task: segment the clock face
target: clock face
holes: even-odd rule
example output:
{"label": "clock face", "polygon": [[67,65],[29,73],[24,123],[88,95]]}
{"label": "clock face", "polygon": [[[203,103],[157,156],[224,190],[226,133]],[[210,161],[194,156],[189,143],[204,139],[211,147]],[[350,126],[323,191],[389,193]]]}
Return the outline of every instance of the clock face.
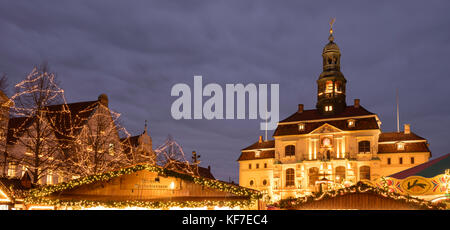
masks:
{"label": "clock face", "polygon": [[329,138],[323,138],[322,141],[322,145],[325,146],[331,146],[331,139]]}

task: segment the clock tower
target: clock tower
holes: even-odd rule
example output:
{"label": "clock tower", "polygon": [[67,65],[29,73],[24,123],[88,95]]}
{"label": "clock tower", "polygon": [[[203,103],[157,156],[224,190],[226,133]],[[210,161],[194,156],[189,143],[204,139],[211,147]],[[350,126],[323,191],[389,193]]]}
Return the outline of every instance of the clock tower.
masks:
{"label": "clock tower", "polygon": [[332,26],[334,19],[331,24],[330,31],[329,42],[324,48],[322,53],[323,61],[323,71],[320,75],[317,81],[318,88],[317,97],[317,102],[316,107],[318,111],[325,115],[332,115],[337,114],[343,111],[346,107],[346,98],[345,93],[346,80],[344,76],[340,70],[340,60],[341,54],[338,46],[334,41]]}

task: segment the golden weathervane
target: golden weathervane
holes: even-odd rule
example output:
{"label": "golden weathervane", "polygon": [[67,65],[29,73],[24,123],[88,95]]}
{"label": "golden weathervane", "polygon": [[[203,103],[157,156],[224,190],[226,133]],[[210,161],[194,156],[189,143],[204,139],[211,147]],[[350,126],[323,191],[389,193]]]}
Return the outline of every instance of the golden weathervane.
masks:
{"label": "golden weathervane", "polygon": [[333,18],[331,19],[329,25],[330,23],[330,35],[334,34],[333,33],[333,28],[332,28],[335,21],[335,18]]}

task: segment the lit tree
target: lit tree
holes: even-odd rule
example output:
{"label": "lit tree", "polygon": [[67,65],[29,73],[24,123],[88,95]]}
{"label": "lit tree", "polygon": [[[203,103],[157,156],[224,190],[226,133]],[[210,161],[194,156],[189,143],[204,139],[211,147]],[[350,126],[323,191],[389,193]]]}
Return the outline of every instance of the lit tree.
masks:
{"label": "lit tree", "polygon": [[0,90],[4,92],[3,93],[7,95],[8,93],[8,89],[9,85],[7,75],[3,73],[0,78]]}
{"label": "lit tree", "polygon": [[7,141],[6,143],[7,136],[9,116],[10,106],[12,105],[11,100],[7,97],[8,83],[7,77],[4,73],[0,78],[0,166],[2,171],[2,175],[6,175],[7,160],[7,156],[6,151]]}
{"label": "lit tree", "polygon": [[155,150],[157,162],[157,164],[165,168],[166,168],[190,174],[194,174],[198,170],[196,162],[194,162],[194,165],[191,165],[189,161],[186,159],[185,154],[181,146],[169,135],[164,143]]}
{"label": "lit tree", "polygon": [[[61,146],[55,134],[55,130],[52,124],[56,122],[50,120],[50,114],[54,112],[49,109],[49,106],[58,104],[65,105],[64,91],[57,84],[55,74],[49,72],[48,66],[45,64],[37,68],[35,67],[25,80],[15,85],[15,93],[11,98],[14,102],[14,106],[11,108],[18,125],[12,129],[13,135],[17,142],[15,148],[22,148],[20,152],[14,151],[8,151],[8,160],[23,166],[32,174],[33,183],[38,182],[42,177],[55,171],[61,166],[60,161],[60,154]],[[63,108],[62,112],[67,111]]]}
{"label": "lit tree", "polygon": [[112,111],[108,108],[106,95],[100,95],[98,103],[85,110],[93,110],[91,115],[82,127],[79,127],[80,132],[73,139],[70,143],[70,153],[65,162],[65,168],[70,175],[74,176],[84,176],[101,173],[119,168],[131,164],[123,150],[123,146],[120,140],[119,136],[130,136],[125,128],[121,127],[119,120],[120,115]]}

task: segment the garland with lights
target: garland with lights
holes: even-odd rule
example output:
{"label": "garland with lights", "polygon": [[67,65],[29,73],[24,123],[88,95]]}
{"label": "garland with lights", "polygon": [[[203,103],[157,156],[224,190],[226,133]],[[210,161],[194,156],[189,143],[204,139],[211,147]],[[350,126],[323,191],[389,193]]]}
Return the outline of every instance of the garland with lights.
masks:
{"label": "garland with lights", "polygon": [[286,209],[294,209],[301,206],[311,202],[329,199],[337,196],[341,196],[349,194],[358,193],[369,193],[383,196],[383,197],[405,202],[417,208],[422,209],[435,209],[444,210],[446,206],[439,204],[434,204],[429,201],[427,201],[406,195],[390,192],[382,188],[374,187],[362,182],[358,182],[357,184],[349,187],[330,191],[313,193],[313,195],[304,197],[285,199],[280,201],[277,205],[278,207]]}
{"label": "garland with lights", "polygon": [[[139,207],[158,209],[172,207],[190,207],[188,208],[210,206],[247,207],[255,204],[256,200],[260,199],[261,195],[258,191],[245,188],[219,181],[181,173],[157,166],[145,164],[141,164],[119,170],[98,174],[80,178],[54,185],[49,185],[30,190],[24,202],[28,204],[36,204],[56,206],[87,207],[103,206],[110,208]],[[199,185],[244,197],[250,198],[245,201],[233,200],[235,201],[183,201],[179,202],[173,201],[161,202],[139,201],[135,200],[125,201],[100,201],[78,200],[69,200],[49,199],[44,197],[57,192],[73,189],[83,185],[101,181],[107,181],[119,176],[131,174],[142,170],[146,170],[157,173],[163,176],[173,177],[192,182]]]}
{"label": "garland with lights", "polygon": [[230,201],[213,201],[209,200],[201,201],[140,201],[136,200],[116,201],[103,201],[81,200],[61,200],[57,199],[53,200],[44,198],[34,198],[27,200],[33,202],[33,204],[61,207],[72,207],[75,209],[97,207],[121,209],[126,208],[135,207],[151,209],[168,209],[172,207],[187,208],[215,207],[213,206],[236,208],[234,207],[246,208],[252,206],[256,204],[256,200],[246,200],[240,201],[236,200]]}

